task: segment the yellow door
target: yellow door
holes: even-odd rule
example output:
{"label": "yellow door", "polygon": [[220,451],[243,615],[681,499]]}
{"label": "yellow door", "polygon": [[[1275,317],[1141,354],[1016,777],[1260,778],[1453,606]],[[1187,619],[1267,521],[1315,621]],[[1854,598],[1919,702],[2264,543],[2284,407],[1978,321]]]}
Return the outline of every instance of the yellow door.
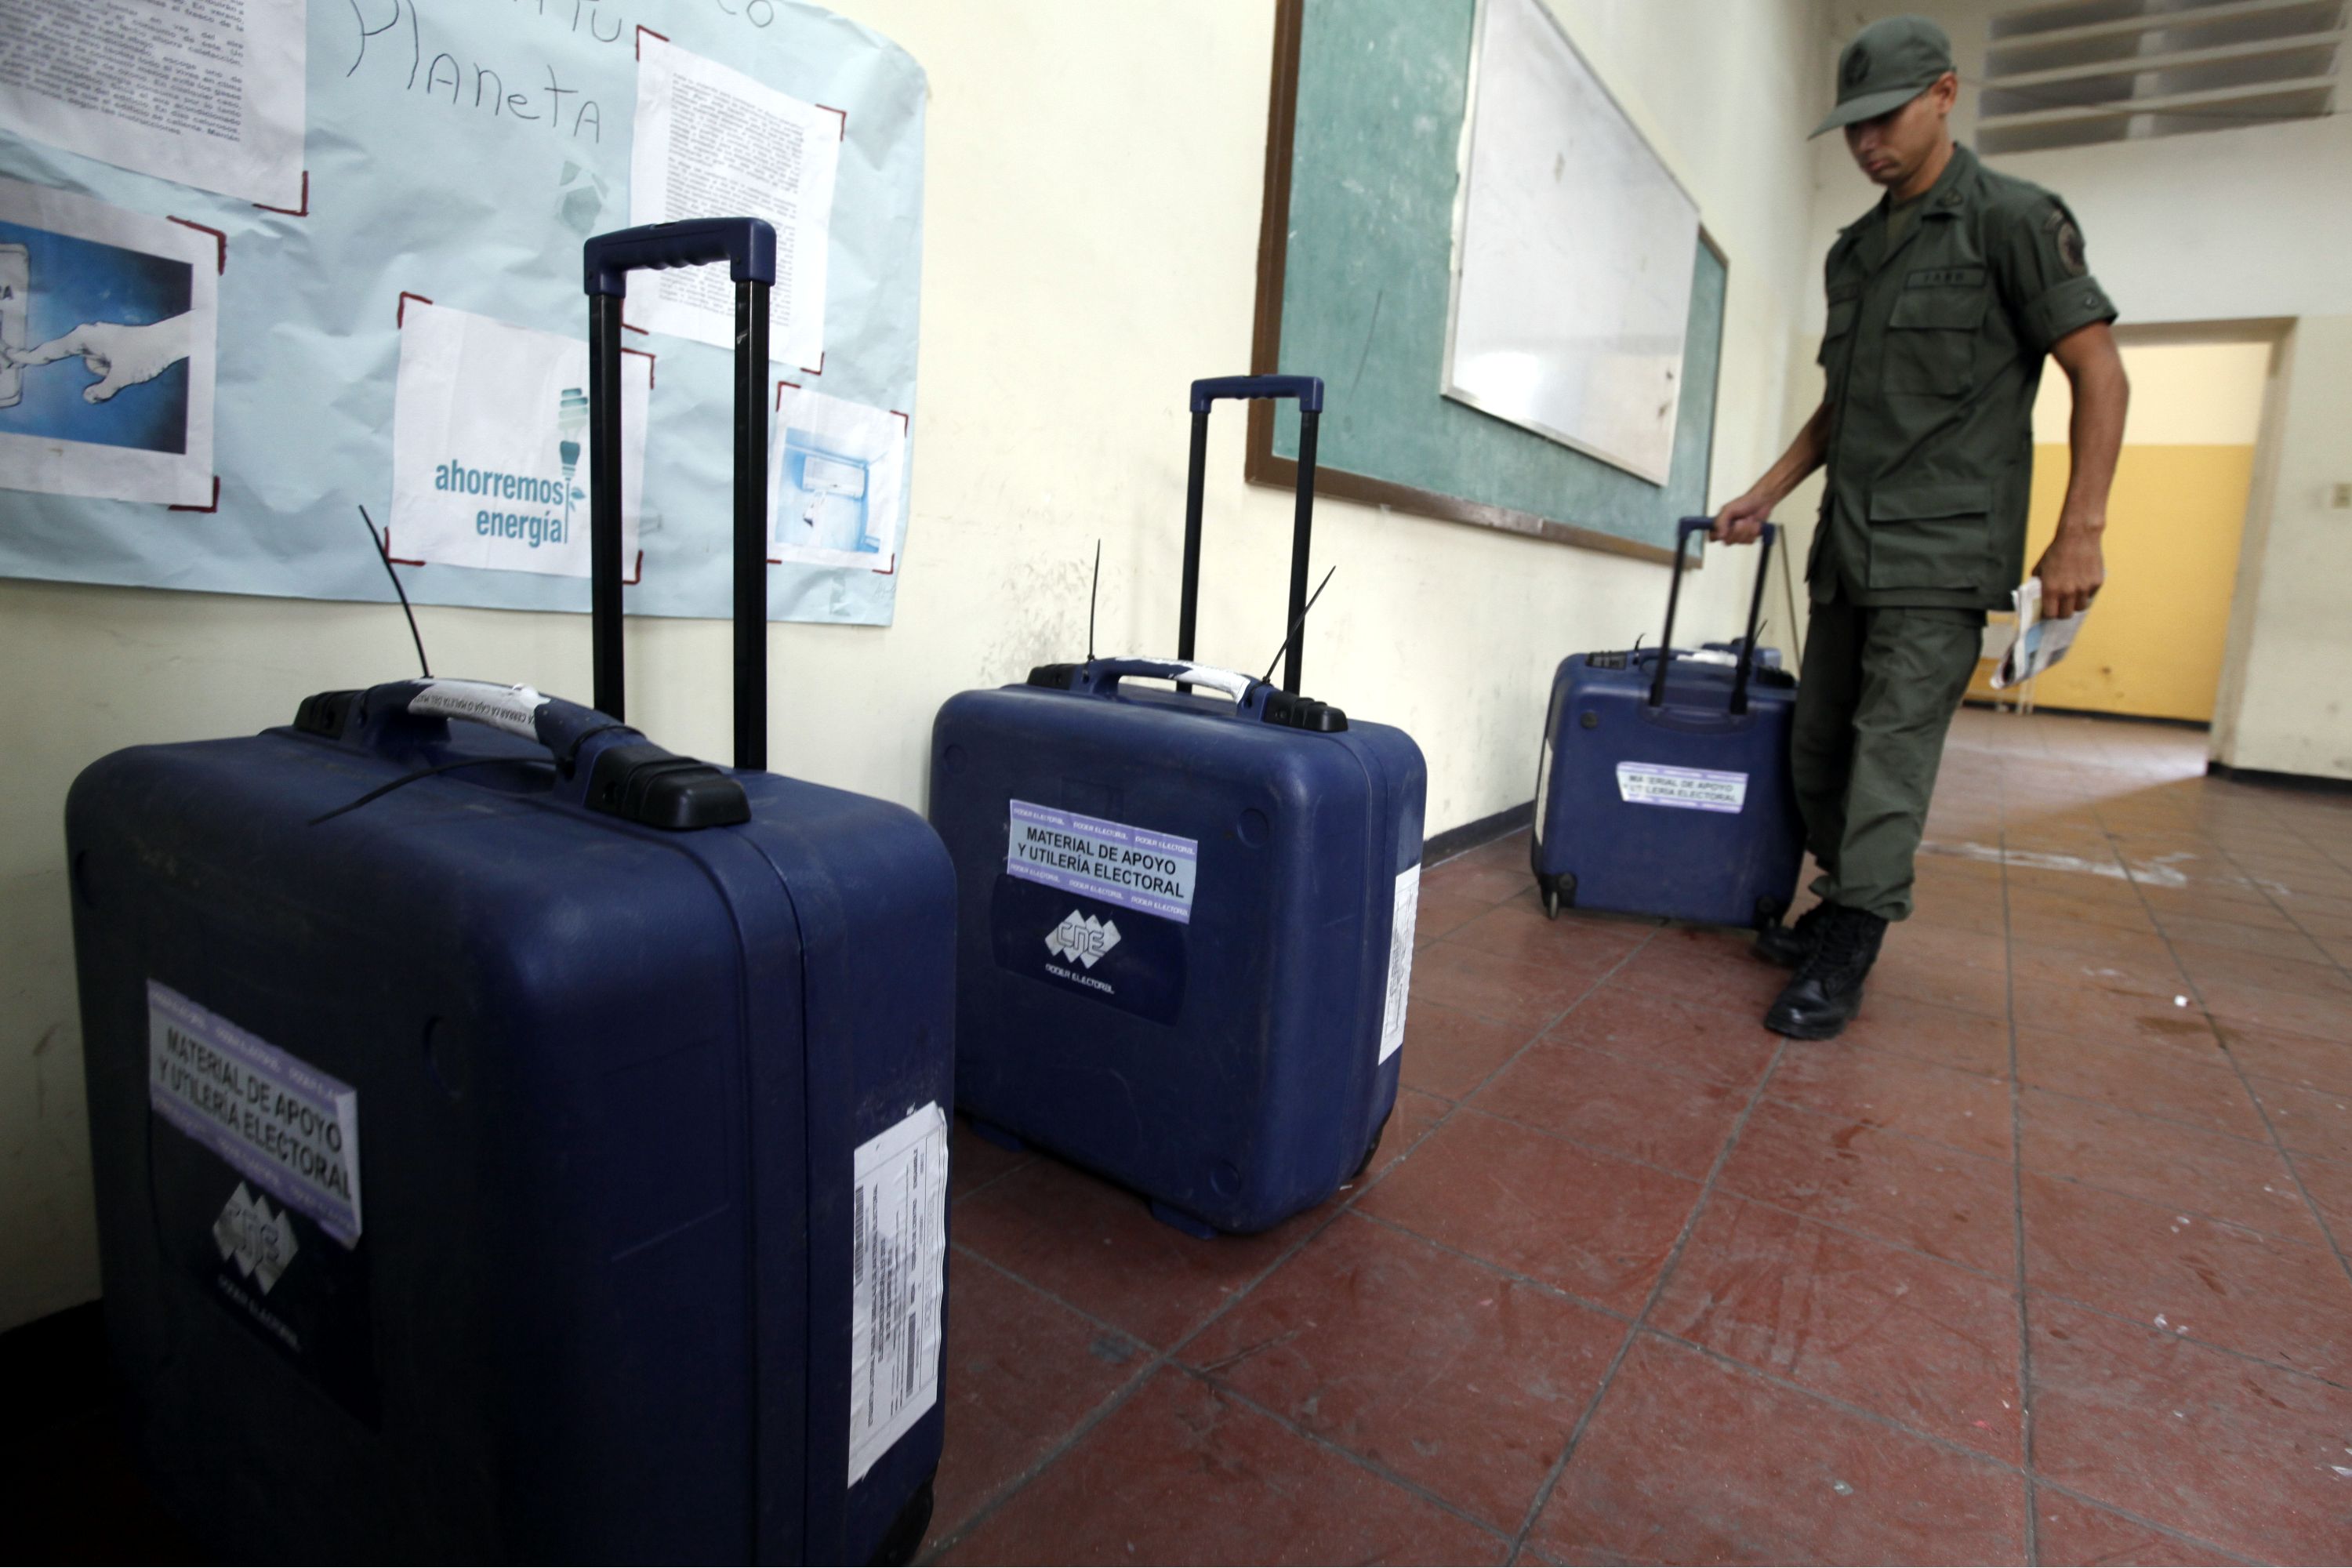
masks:
{"label": "yellow door", "polygon": [[[2131,405],[2108,512],[2105,585],[2064,662],[2038,679],[2035,706],[2210,722],[2221,663],[2271,348],[2266,342],[2125,345],[2122,353],[2131,382]],[[2029,570],[2053,535],[2069,474],[2070,388],[2054,363],[2047,368],[2034,414],[2035,459],[2026,563]],[[1981,668],[1970,695],[1990,699],[1990,660]]]}

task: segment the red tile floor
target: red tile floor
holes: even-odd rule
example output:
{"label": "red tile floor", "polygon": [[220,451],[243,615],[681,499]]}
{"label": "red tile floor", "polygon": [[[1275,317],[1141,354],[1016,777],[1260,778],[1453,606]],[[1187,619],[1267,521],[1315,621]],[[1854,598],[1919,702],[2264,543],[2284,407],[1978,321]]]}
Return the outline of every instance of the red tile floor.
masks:
{"label": "red tile floor", "polygon": [[2206,780],[2202,735],[2154,727],[1966,711],[1955,729],[1919,871],[1918,916],[1892,932],[1860,1020],[1835,1043],[1781,1042],[1757,1024],[1780,979],[1729,934],[1591,917],[1541,918],[1518,836],[1426,870],[1400,1107],[1363,1181],[1265,1237],[1194,1241],[1154,1222],[1138,1199],[1065,1166],[957,1136],[946,1454],[929,1552],[940,1562],[2342,1562],[2352,1555],[2352,799]]}

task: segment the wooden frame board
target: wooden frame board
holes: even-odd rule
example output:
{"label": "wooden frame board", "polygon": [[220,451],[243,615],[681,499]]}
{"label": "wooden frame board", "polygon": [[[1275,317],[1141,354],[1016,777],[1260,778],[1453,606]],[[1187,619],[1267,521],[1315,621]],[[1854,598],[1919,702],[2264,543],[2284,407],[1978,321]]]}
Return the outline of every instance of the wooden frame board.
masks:
{"label": "wooden frame board", "polygon": [[[1277,0],[1251,359],[1251,374],[1274,374],[1279,370],[1299,79],[1306,0]],[[1317,468],[1318,493],[1447,521],[1483,527],[1654,563],[1671,564],[1675,552],[1666,547],[1537,512],[1517,510],[1322,464]],[[1250,482],[1289,490],[1297,487],[1297,463],[1275,450],[1276,408],[1268,402],[1248,404],[1244,477]],[[1699,240],[1720,262],[1726,260],[1721,247],[1702,226]],[[1694,570],[1703,564],[1703,551],[1689,563]],[[1719,402],[1720,357],[1717,353],[1716,388]]]}

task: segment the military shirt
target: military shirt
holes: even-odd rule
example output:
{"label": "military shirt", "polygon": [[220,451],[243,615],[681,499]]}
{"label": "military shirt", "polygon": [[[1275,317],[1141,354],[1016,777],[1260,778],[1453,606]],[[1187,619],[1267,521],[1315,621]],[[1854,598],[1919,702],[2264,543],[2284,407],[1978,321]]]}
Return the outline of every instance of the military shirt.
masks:
{"label": "military shirt", "polygon": [[1877,605],[2004,608],[2022,575],[2032,452],[2031,416],[2048,348],[2082,326],[2114,320],[2117,311],[2088,269],[2079,226],[2062,200],[2033,184],[1989,170],[1963,145],[1916,206],[1910,222],[1890,239],[1887,199],[1842,232],[1826,258],[1827,318],[1821,353],[1829,411],[1826,494],[1807,573],[1814,599]]}

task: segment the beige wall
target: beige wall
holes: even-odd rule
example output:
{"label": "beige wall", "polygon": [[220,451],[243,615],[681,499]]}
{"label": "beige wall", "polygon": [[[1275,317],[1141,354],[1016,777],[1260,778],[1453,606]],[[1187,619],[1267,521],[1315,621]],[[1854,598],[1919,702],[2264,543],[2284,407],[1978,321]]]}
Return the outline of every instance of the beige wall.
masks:
{"label": "beige wall", "polygon": [[2264,440],[2258,448],[2254,489],[2234,601],[2229,661],[2225,664],[2213,737],[2213,756],[2232,766],[2352,780],[2352,701],[2345,674],[2352,665],[2352,510],[2330,506],[2333,487],[2352,481],[2352,314],[2306,315],[2295,322],[2274,362]]}
{"label": "beige wall", "polygon": [[[2092,267],[2129,324],[2242,322],[2264,334],[2291,321],[2290,347],[2275,363],[2214,722],[2211,755],[2234,765],[2352,779],[2352,702],[2334,695],[2327,677],[2343,669],[2352,590],[2352,511],[2326,508],[2328,486],[2352,479],[2352,113],[2326,119],[2000,157],[1992,165],[2058,191],[2080,218]],[[1839,42],[1872,18],[1905,11],[1931,15],[1950,31],[1964,84],[1981,72],[1992,0],[1836,0],[1827,16]],[[1876,197],[1833,135],[1816,143],[1812,257]],[[1975,92],[1965,87],[1954,129],[1965,140],[1973,129]],[[1823,308],[1816,278],[1807,300],[1806,331],[1819,333]],[[2111,531],[2132,527],[2130,517],[2113,516]]]}
{"label": "beige wall", "polygon": [[[2116,591],[2104,594],[2064,662],[2033,683],[2035,707],[2210,722],[2214,714],[2231,608],[2230,591],[2240,561],[2255,452],[2275,344],[2267,334],[2228,341],[2137,341],[2144,331],[2126,325],[2118,332],[2132,399],[2110,500],[2111,511],[2131,524],[2109,534],[2105,556]],[[2063,374],[2045,375],[2032,415],[2034,460],[2026,556],[2033,561],[2053,538],[2070,477],[2071,386]],[[1969,695],[1991,700],[1989,659]]]}
{"label": "beige wall", "polygon": [[[840,8],[903,43],[930,72],[921,376],[907,573],[892,628],[774,627],[772,755],[778,768],[920,805],[929,721],[945,696],[1082,649],[1087,558],[1103,540],[1102,646],[1160,652],[1172,641],[1188,380],[1248,365],[1272,23],[1263,1],[857,0]],[[252,731],[289,720],[300,695],[408,674],[406,635],[394,608],[0,582],[0,731],[12,737],[0,844],[0,1328],[97,1292],[59,827],[63,794],[79,768],[118,745]],[[1566,652],[1626,643],[1659,618],[1665,576],[1653,565],[1344,504],[1319,510],[1316,558],[1341,568],[1314,619],[1306,663],[1312,693],[1412,731],[1430,758],[1429,825],[1440,831],[1528,800],[1548,675]],[[1558,0],[1569,27],[1691,188],[1730,262],[1728,315],[1713,467],[1718,496],[1737,490],[1785,438],[1785,371],[1806,291],[1811,170],[1801,142],[1821,67],[1812,0]],[[1228,414],[1213,435],[1202,655],[1261,668],[1279,639],[1288,500],[1240,480],[1242,419]],[[674,748],[726,752],[726,629],[717,622],[633,623],[631,717]],[[580,617],[426,608],[418,614],[436,669],[587,693],[586,624]],[[1739,616],[1743,572],[1706,571],[1688,603],[1693,635],[1727,636]]]}

